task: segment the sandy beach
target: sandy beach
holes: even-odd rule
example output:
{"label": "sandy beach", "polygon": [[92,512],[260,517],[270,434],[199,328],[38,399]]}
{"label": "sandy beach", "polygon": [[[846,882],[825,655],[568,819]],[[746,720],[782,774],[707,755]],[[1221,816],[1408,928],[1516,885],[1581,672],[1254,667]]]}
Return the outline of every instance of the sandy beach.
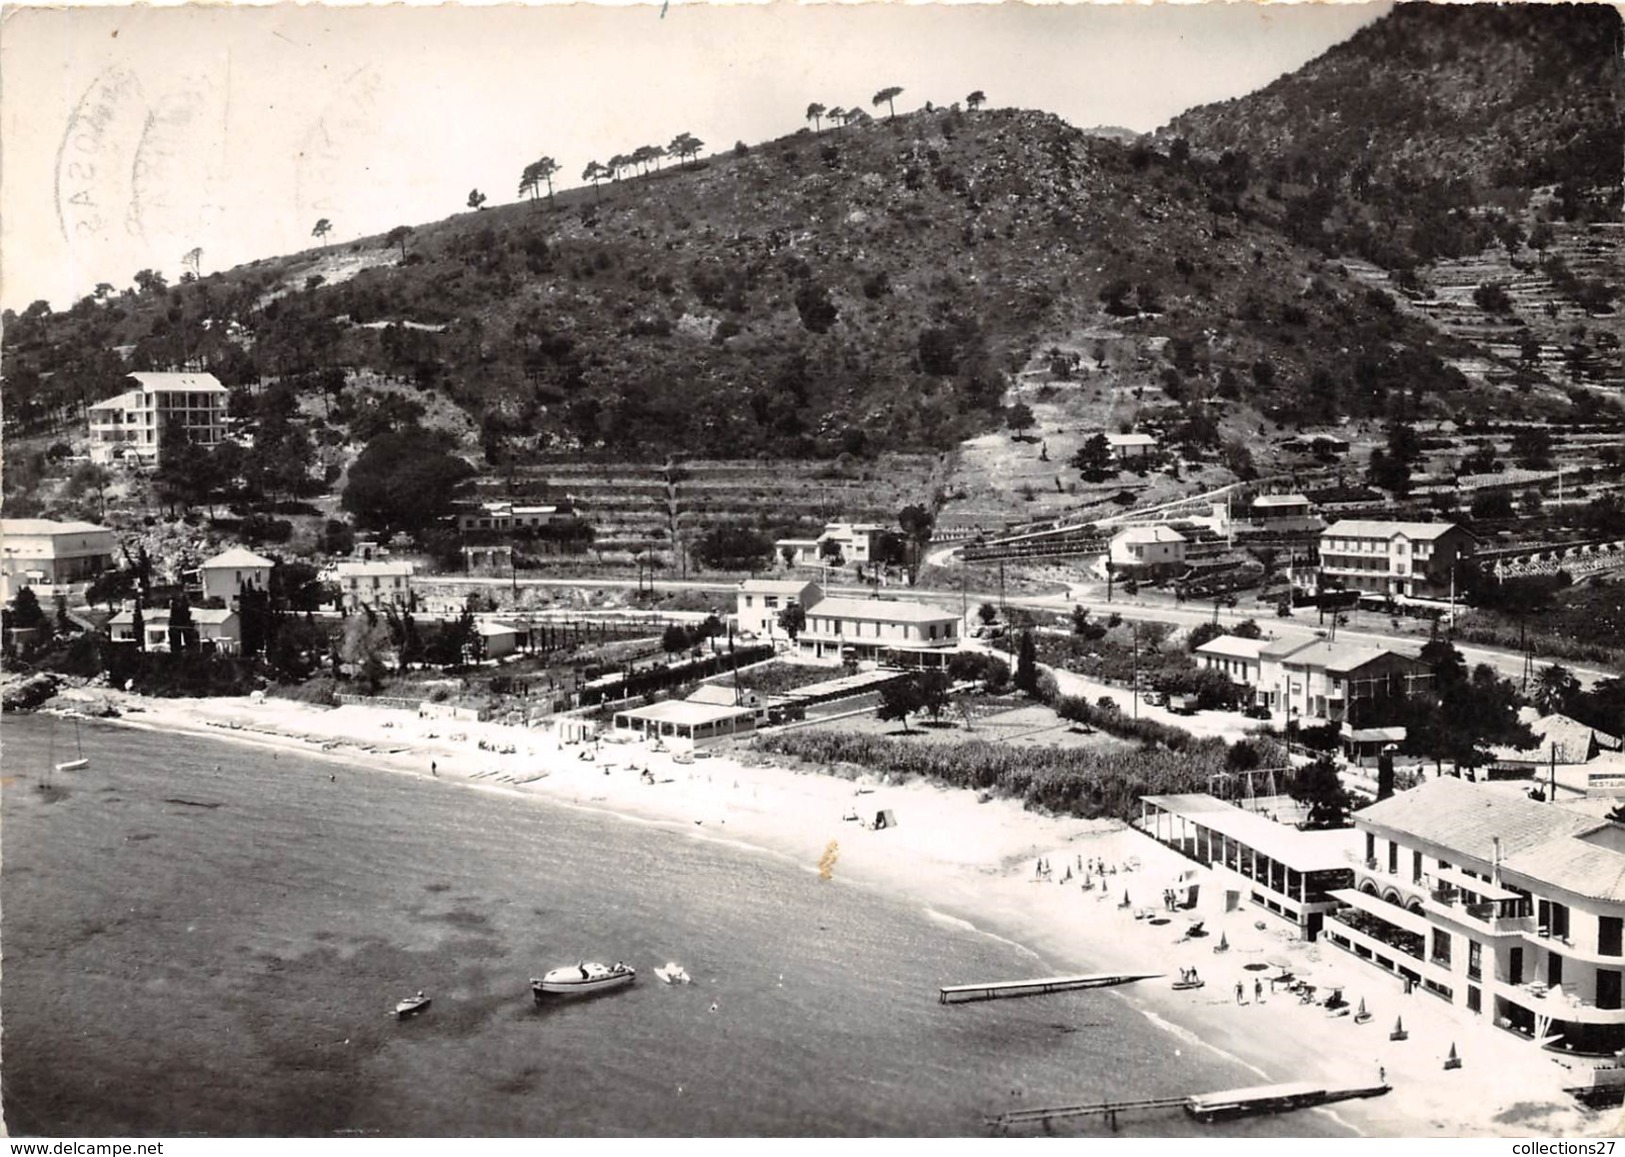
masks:
{"label": "sandy beach", "polygon": [[[1382,1075],[1393,1088],[1387,1095],[1329,1109],[1352,1128],[1371,1136],[1543,1136],[1617,1133],[1621,1111],[1587,1112],[1560,1090],[1567,1073],[1551,1055],[1423,994],[1403,995],[1398,981],[1331,947],[1298,942],[1294,928],[1258,909],[1218,912],[1208,887],[1198,909],[1157,922],[1135,918],[1134,908],[1160,907],[1162,893],[1191,863],[1139,833],[1109,822],[1051,818],[1024,811],[1019,804],[923,783],[891,784],[861,773],[853,778],[778,765],[745,748],[687,762],[642,742],[589,745],[558,743],[553,733],[356,706],[327,709],[276,699],[153,700],[114,694],[123,725],[202,735],[330,758],[338,775],[387,772],[439,779],[451,789],[526,795],[672,826],[697,838],[744,843],[928,908],[1039,951],[1057,971],[1137,971],[1163,974],[1120,990],[1141,1013],[1193,1049],[1214,1049],[1254,1069],[1260,1083],[1294,1080],[1373,1083]],[[1262,983],[1262,1002],[1254,990],[1279,964],[1368,1006],[1373,1018],[1362,1026]],[[1079,865],[1099,860],[1117,869],[1086,892]],[[1169,984],[1190,966],[1198,969],[1206,987],[1175,992]],[[862,823],[884,808],[894,812],[899,826],[875,831]],[[1205,938],[1183,936],[1192,915],[1205,921]],[[1402,1017],[1410,1039],[1389,1041],[1396,1017]],[[1442,1063],[1453,1043],[1462,1067],[1446,1072]],[[1052,868],[1047,878],[1035,871],[1041,858]],[[1230,951],[1213,952],[1222,933]],[[72,707],[73,692],[55,705]]]}

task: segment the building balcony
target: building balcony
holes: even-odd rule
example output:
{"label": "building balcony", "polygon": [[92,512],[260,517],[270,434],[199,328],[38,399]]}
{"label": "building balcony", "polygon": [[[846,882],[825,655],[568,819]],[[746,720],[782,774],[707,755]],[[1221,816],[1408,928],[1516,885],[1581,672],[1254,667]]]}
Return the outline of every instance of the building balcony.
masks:
{"label": "building balcony", "polygon": [[1503,994],[1539,1015],[1548,1016],[1555,1020],[1586,1024],[1625,1024],[1625,1008],[1603,1008],[1598,1006],[1593,995],[1585,995],[1575,985],[1563,985],[1555,988],[1537,982],[1516,986],[1503,986]]}

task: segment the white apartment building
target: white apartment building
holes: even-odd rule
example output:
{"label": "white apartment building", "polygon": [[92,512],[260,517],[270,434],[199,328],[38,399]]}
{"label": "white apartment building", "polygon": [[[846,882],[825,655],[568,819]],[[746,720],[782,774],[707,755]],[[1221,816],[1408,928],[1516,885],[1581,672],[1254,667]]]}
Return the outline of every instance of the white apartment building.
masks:
{"label": "white apartment building", "polygon": [[228,390],[210,373],[145,372],[128,374],[138,387],[89,407],[90,457],[102,464],[131,455],[146,465],[158,463],[164,438],[170,431],[183,429],[192,442],[210,448],[225,439]]}
{"label": "white apartment building", "polygon": [[1351,888],[1335,894],[1348,906],[1325,921],[1326,939],[1426,991],[1570,1056],[1611,1058],[1625,1046],[1625,826],[1489,786],[1443,776],[1354,813],[1354,823],[1363,836],[1364,858]]}
{"label": "white apartment building", "polygon": [[1323,589],[1340,589],[1418,597],[1449,597],[1456,561],[1472,554],[1474,538],[1466,529],[1451,523],[1425,523],[1370,520],[1342,520],[1327,527],[1320,536],[1320,584]]}

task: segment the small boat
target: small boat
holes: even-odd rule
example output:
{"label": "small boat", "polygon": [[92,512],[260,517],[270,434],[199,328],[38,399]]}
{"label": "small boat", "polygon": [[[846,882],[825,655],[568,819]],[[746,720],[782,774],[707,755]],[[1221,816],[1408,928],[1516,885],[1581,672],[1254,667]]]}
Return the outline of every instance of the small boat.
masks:
{"label": "small boat", "polygon": [[421,990],[413,996],[401,1000],[395,1005],[394,1014],[398,1019],[407,1019],[425,1010],[430,1006],[432,999]]}
{"label": "small boat", "polygon": [[635,979],[635,968],[619,963],[610,966],[594,962],[581,962],[576,965],[553,969],[540,978],[532,978],[531,986],[536,1002],[541,1003],[545,995],[582,995],[606,991],[631,984]]}
{"label": "small boat", "polygon": [[79,718],[75,715],[74,720],[77,757],[73,759],[54,763],[55,770],[61,772],[83,770],[89,766],[89,759],[83,756],[82,745],[82,738]]}
{"label": "small boat", "polygon": [[1177,981],[1172,984],[1172,989],[1178,991],[1199,989],[1205,986],[1205,981],[1199,978],[1193,979],[1184,979]]}
{"label": "small boat", "polygon": [[669,985],[685,984],[692,983],[691,977],[677,962],[668,962],[664,967],[658,967],[654,969],[655,975]]}

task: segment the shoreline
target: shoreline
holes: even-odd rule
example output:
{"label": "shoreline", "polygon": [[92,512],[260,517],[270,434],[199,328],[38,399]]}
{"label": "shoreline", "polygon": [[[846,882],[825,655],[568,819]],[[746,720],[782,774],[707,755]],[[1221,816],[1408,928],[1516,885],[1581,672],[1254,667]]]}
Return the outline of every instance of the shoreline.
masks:
{"label": "shoreline", "polygon": [[[1019,947],[1069,971],[1155,971],[1159,977],[1114,989],[1152,1026],[1251,1071],[1260,1083],[1299,1079],[1374,1082],[1380,1065],[1393,1089],[1386,1096],[1319,1109],[1361,1136],[1512,1137],[1611,1133],[1611,1126],[1561,1092],[1562,1070],[1529,1042],[1465,1017],[1425,993],[1403,997],[1398,980],[1324,943],[1303,944],[1288,924],[1253,907],[1220,913],[1210,886],[1193,916],[1207,921],[1206,939],[1178,937],[1186,913],[1160,925],[1132,917],[1192,862],[1115,821],[1047,817],[1002,798],[980,804],[972,791],[921,782],[893,784],[866,772],[847,778],[733,751],[683,764],[643,743],[601,744],[596,761],[585,760],[586,745],[560,745],[551,733],[495,724],[413,717],[409,712],[358,706],[324,708],[284,699],[151,699],[100,690],[60,694],[47,710],[65,710],[89,699],[113,700],[124,713],[106,723],[251,744],[352,767],[429,778],[640,822],[768,855],[885,895]],[[1251,989],[1267,961],[1285,962],[1320,986],[1342,984],[1350,1001],[1366,1000],[1374,1019],[1363,1027],[1282,993],[1257,1003]],[[1097,858],[1124,868],[1085,893],[1075,864]],[[1207,986],[1179,993],[1167,987],[1177,967],[1199,968]],[[848,820],[884,809],[896,812],[898,827],[877,832]],[[1388,1028],[1402,1014],[1411,1040],[1390,1044]],[[1453,1043],[1464,1060],[1462,1069],[1446,1073],[1441,1061]],[[1055,865],[1050,879],[1034,875],[1039,857]],[[1232,949],[1222,956],[1211,951],[1221,930]],[[1237,980],[1247,986],[1244,1004],[1234,999]],[[941,984],[989,978],[942,977]],[[935,999],[925,979],[921,999]]]}

